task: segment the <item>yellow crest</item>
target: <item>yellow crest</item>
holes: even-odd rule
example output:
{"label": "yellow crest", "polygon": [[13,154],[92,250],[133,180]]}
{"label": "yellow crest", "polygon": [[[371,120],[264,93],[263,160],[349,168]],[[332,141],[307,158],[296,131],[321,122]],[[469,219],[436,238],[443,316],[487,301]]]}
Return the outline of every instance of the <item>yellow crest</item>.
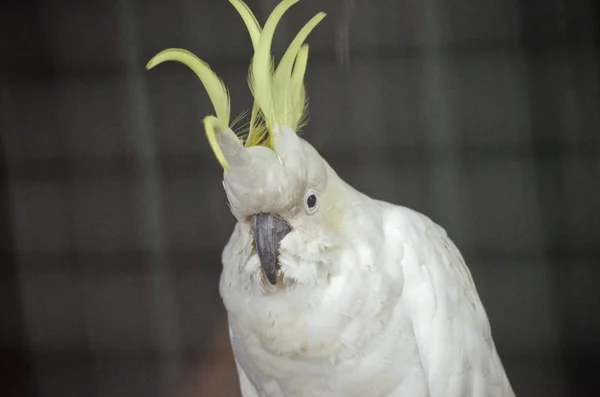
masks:
{"label": "yellow crest", "polygon": [[[272,149],[272,137],[276,126],[286,126],[297,132],[301,127],[306,115],[306,97],[304,79],[308,56],[308,45],[303,43],[314,28],[326,15],[322,12],[317,14],[300,30],[285,52],[276,70],[271,52],[271,45],[276,27],[285,12],[300,0],[284,0],[274,8],[262,29],[254,15],[246,4],[240,0],[229,0],[241,16],[248,30],[254,49],[254,55],[251,62],[248,81],[254,99],[248,135],[245,139],[245,147],[263,145]],[[228,164],[217,142],[215,133],[230,129],[230,100],[228,90],[222,81],[210,68],[207,64],[188,51],[180,49],[167,49],[154,56],[146,66],[148,70],[161,63],[168,61],[178,61],[186,65],[195,72],[206,90],[215,110],[216,116],[208,116],[203,120],[208,140],[215,155],[224,168],[229,169]]]}

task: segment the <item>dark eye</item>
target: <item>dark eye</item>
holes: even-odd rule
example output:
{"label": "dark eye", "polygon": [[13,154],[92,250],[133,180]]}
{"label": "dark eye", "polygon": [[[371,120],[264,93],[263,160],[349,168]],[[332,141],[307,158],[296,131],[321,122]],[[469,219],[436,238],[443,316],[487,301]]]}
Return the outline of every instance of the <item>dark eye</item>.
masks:
{"label": "dark eye", "polygon": [[315,207],[317,203],[317,199],[315,194],[310,194],[307,198],[307,205],[309,209],[311,209]]}
{"label": "dark eye", "polygon": [[305,209],[308,214],[310,214],[314,213],[317,209],[318,205],[317,200],[317,196],[315,192],[316,191],[310,190],[306,193],[305,198]]}

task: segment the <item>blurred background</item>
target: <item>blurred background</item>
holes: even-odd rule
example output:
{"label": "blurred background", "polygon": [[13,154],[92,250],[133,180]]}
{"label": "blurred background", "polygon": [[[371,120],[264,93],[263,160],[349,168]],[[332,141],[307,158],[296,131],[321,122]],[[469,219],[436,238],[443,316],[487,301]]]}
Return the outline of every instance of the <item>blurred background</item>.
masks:
{"label": "blurred background", "polygon": [[[227,0],[149,0],[143,1],[5,0],[0,9],[0,178],[0,308],[1,396],[92,396],[239,396],[218,284],[221,251],[234,225],[221,186],[222,172],[205,139],[201,119],[213,111],[205,91],[191,71],[181,64],[167,63],[147,73],[143,67],[154,54],[168,47],[184,47],[207,61],[231,89],[234,115],[252,106],[245,79],[252,49],[244,24]],[[287,13],[277,31],[273,53],[280,56],[301,25],[320,10],[329,14],[309,37],[310,53],[306,80],[310,101],[310,121],[303,134],[348,182],[371,196],[417,209],[443,225],[465,255],[489,316],[497,347],[518,396],[600,396],[600,131],[599,4],[593,1],[461,0],[303,0]],[[262,24],[277,0],[248,0]]]}

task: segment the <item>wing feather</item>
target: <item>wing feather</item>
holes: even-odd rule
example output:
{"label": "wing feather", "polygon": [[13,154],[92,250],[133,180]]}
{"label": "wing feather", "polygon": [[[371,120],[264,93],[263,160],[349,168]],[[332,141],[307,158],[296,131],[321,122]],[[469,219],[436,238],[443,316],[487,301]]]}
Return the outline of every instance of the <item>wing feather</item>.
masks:
{"label": "wing feather", "polygon": [[413,211],[403,208],[398,223],[405,225],[401,237],[405,244],[402,266],[404,275],[404,286],[403,297],[407,300],[413,322],[414,332],[431,397],[504,396],[515,396],[494,344],[487,315],[479,297],[472,277],[461,254],[444,230],[425,216]]}

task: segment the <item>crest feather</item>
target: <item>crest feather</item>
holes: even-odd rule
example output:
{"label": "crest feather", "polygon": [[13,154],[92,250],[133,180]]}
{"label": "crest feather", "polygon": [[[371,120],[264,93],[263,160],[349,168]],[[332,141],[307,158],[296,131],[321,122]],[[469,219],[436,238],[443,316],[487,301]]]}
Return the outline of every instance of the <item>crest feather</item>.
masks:
{"label": "crest feather", "polygon": [[294,63],[294,67],[291,78],[291,91],[296,94],[292,98],[293,102],[292,106],[295,112],[296,122],[295,132],[303,127],[307,112],[306,92],[305,90],[304,77],[307,65],[309,46],[308,44],[303,44],[299,51]]}
{"label": "crest feather", "polygon": [[203,61],[187,50],[181,49],[174,48],[164,50],[157,54],[147,63],[146,67],[147,71],[164,62],[171,61],[177,61],[182,63],[189,67],[199,78],[206,90],[219,120],[223,125],[228,126],[230,118],[230,99],[228,90],[223,82],[209,66],[206,62]]}
{"label": "crest feather", "polygon": [[[274,33],[279,22],[287,10],[300,0],[283,0],[273,10],[262,29],[255,16],[247,5],[241,0],[229,0],[241,17],[247,28],[253,45],[254,51],[248,74],[248,84],[254,98],[248,135],[245,142],[246,146],[262,145],[273,149],[272,138],[277,126],[286,126],[297,132],[301,127],[306,116],[307,107],[304,80],[308,56],[308,45],[304,43],[309,34],[326,15],[323,11],[310,19],[297,34],[286,50],[276,70],[271,50]],[[145,67],[149,70],[165,61],[178,61],[192,69],[201,81],[207,92],[217,116],[207,116],[204,120],[205,130],[211,147],[220,164],[227,170],[229,166],[217,142],[216,134],[230,128],[230,119],[231,109],[229,93],[224,83],[212,70],[209,65],[187,50],[172,48],[163,51],[154,56]]]}
{"label": "crest feather", "polygon": [[292,79],[292,69],[298,57],[299,52],[307,37],[320,21],[325,17],[325,13],[321,12],[313,17],[300,31],[296,36],[284,54],[273,77],[273,90],[275,98],[274,103],[277,124],[285,125],[296,131],[305,109],[304,98],[304,88],[303,79],[306,68],[307,54],[303,54],[304,58],[301,62],[303,66],[299,65],[302,70],[296,77],[300,79],[300,84],[293,84]]}
{"label": "crest feather", "polygon": [[215,132],[223,131],[229,128],[230,116],[231,110],[229,93],[224,83],[209,66],[209,65],[187,50],[174,48],[164,50],[156,55],[147,63],[146,67],[147,71],[164,62],[171,61],[177,61],[182,63],[189,67],[198,77],[205,88],[208,94],[217,116],[207,116],[204,120],[205,131],[210,145],[216,157],[223,168],[227,170],[229,166],[222,151],[217,142]]}
{"label": "crest feather", "polygon": [[[259,41],[262,29],[255,16],[247,5],[241,0],[229,0],[231,4],[235,7],[245,24],[249,33],[255,52]],[[266,135],[260,131],[260,126],[264,124],[258,119],[259,115],[259,109],[258,104],[254,102],[252,109],[248,135],[246,139],[246,145],[250,142],[259,141]],[[250,88],[252,86],[249,79]],[[255,138],[258,134],[259,138]]]}
{"label": "crest feather", "polygon": [[262,114],[266,128],[269,133],[265,146],[272,147],[270,138],[276,124],[276,115],[273,100],[273,87],[272,80],[274,67],[271,52],[271,45],[276,27],[285,12],[299,0],[285,0],[278,4],[269,16],[265,24],[255,51],[251,64],[249,84],[255,100]]}
{"label": "crest feather", "polygon": [[247,28],[250,35],[253,46],[255,50],[259,40],[261,33],[261,28],[255,16],[247,5],[241,0],[229,0],[230,2],[236,9],[242,18]]}
{"label": "crest feather", "polygon": [[[306,114],[305,88],[303,81],[306,69],[308,53],[308,47],[304,47],[304,41],[320,21],[327,15],[322,11],[309,20],[298,33],[285,52],[275,72],[271,52],[271,45],[276,27],[283,15],[292,5],[296,4],[299,0],[284,0],[276,7],[268,18],[256,44],[249,20],[256,21],[256,18],[242,15],[252,38],[255,51],[251,64],[248,79],[250,89],[255,99],[251,117],[250,130],[245,146],[263,145],[272,148],[272,138],[276,125],[286,125],[296,132],[301,126]],[[238,12],[252,14],[249,9],[237,6]],[[235,2],[242,0],[229,0]]]}

